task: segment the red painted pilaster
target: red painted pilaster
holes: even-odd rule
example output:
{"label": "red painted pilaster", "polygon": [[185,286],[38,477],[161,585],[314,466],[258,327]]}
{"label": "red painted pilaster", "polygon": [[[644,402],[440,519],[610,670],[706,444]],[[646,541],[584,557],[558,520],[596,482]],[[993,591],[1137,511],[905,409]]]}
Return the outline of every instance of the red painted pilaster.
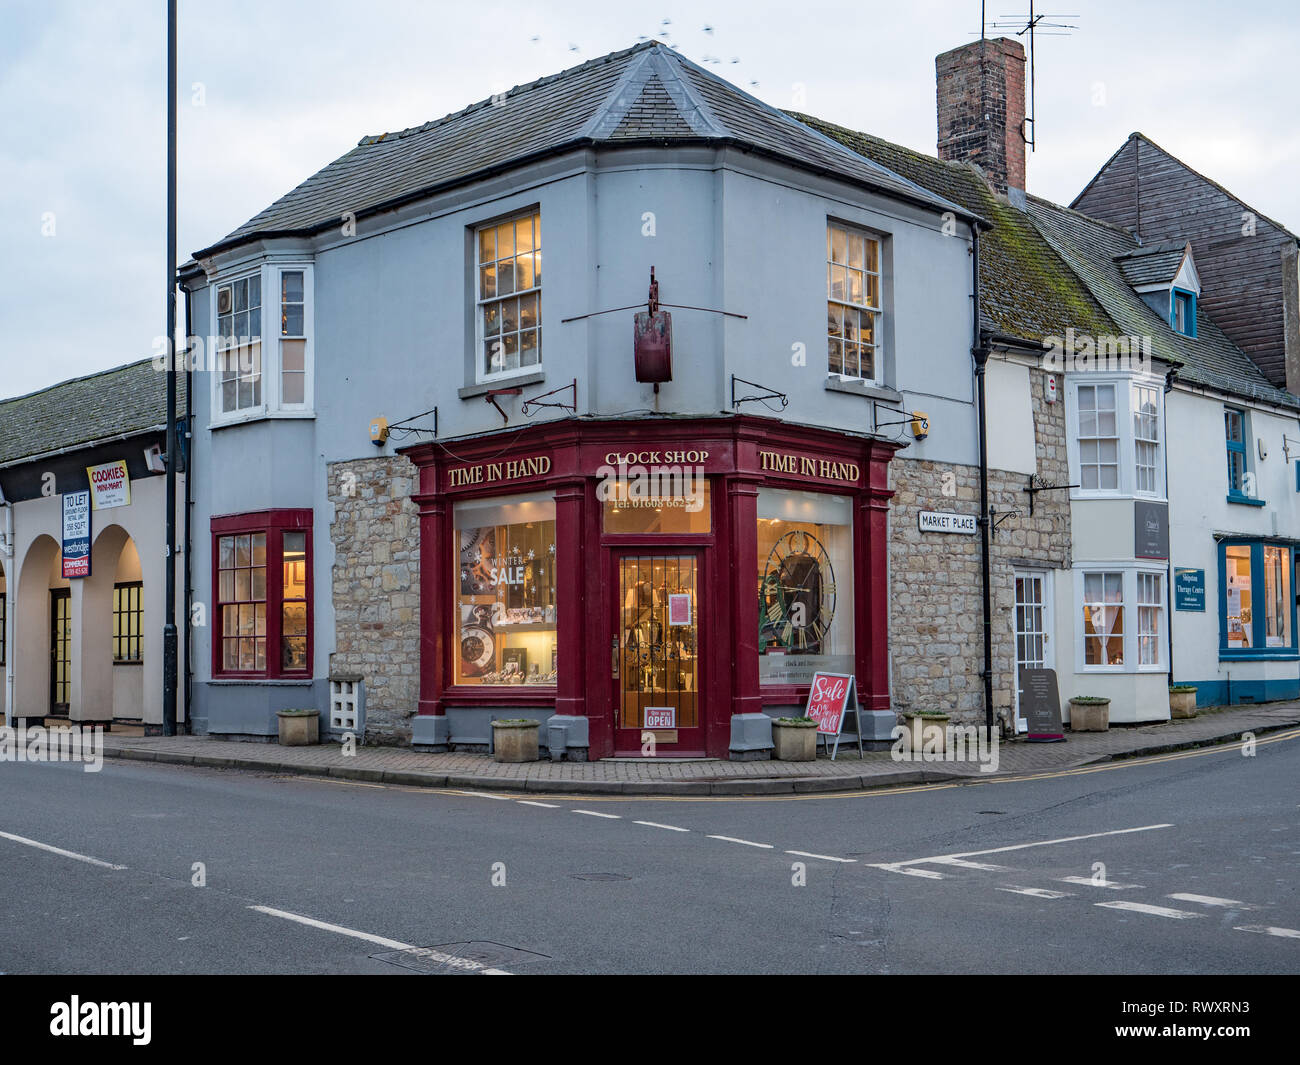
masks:
{"label": "red painted pilaster", "polygon": [[[441,715],[446,712],[441,698],[448,681],[446,674],[449,658],[445,633],[452,608],[449,597],[456,584],[450,579],[455,560],[450,533],[450,507],[441,496],[422,493],[413,497],[419,508],[420,534],[420,693],[418,713],[424,715]],[[432,467],[422,467],[421,472],[421,488],[429,486],[435,472]]]}
{"label": "red painted pilaster", "polygon": [[[731,656],[731,689],[730,714],[757,713],[763,710],[759,687],[757,559],[757,506],[758,486],[753,482],[729,477],[726,481],[727,503],[727,557],[719,559],[719,587],[731,589],[731,611],[729,641]],[[730,720],[721,734],[721,750],[709,752],[724,757],[730,742]]]}
{"label": "red painted pilaster", "polygon": [[889,501],[893,494],[888,485],[888,464],[894,449],[871,446],[868,451],[867,488],[858,498],[854,543],[856,569],[859,585],[855,590],[855,631],[857,635],[857,672],[860,702],[866,710],[884,710],[890,708],[889,657],[889,600],[888,531]]}
{"label": "red painted pilaster", "polygon": [[588,638],[586,580],[588,550],[586,530],[586,484],[583,480],[556,485],[556,566],[558,575],[556,608],[558,631],[557,663],[558,669],[555,713],[570,715],[585,715],[587,711],[587,686],[585,672]]}

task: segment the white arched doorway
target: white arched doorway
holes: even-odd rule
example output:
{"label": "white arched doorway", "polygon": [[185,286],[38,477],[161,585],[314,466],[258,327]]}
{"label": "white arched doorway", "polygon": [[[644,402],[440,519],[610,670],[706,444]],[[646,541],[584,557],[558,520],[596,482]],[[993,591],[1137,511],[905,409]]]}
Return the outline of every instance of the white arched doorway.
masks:
{"label": "white arched doorway", "polygon": [[15,612],[14,637],[14,705],[10,718],[29,718],[66,715],[77,698],[77,679],[72,667],[77,651],[71,583],[61,576],[61,548],[51,536],[41,534],[28,548],[18,573],[17,593],[6,606]]}
{"label": "white arched doorway", "polygon": [[82,723],[110,725],[114,720],[139,721],[143,715],[143,669],[144,665],[143,584],[140,557],[133,538],[121,525],[108,524],[97,533],[91,549],[91,575],[80,581],[80,607],[81,653],[79,663],[81,700],[72,717]]}

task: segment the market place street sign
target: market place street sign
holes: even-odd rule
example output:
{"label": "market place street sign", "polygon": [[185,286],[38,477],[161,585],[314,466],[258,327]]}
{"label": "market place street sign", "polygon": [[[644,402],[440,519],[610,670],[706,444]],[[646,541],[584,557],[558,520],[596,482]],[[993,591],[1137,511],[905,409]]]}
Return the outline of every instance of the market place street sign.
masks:
{"label": "market place street sign", "polygon": [[977,531],[976,516],[945,512],[921,511],[919,515],[919,531],[926,532],[953,533],[973,536]]}
{"label": "market place street sign", "polygon": [[87,490],[62,495],[62,578],[82,578],[90,576],[91,514],[91,492]]}

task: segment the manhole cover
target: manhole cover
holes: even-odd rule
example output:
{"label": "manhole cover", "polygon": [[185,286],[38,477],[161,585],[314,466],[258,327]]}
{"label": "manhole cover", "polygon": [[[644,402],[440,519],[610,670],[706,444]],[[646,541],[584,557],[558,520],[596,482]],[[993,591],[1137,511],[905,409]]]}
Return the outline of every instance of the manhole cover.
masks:
{"label": "manhole cover", "polygon": [[622,874],[608,873],[581,873],[579,874],[572,874],[572,877],[580,880],[604,882],[623,881],[628,881],[633,878]]}
{"label": "manhole cover", "polygon": [[547,955],[486,941],[473,941],[414,948],[371,955],[373,958],[426,974],[470,974],[485,968],[508,969],[520,964],[550,959]]}

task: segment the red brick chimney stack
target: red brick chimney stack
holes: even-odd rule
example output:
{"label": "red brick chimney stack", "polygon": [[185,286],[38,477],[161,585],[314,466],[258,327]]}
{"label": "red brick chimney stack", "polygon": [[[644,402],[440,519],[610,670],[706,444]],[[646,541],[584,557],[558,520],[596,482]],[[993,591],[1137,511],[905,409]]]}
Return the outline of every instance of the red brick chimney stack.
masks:
{"label": "red brick chimney stack", "polygon": [[973,162],[981,167],[993,189],[1005,195],[1008,187],[1025,190],[1025,51],[1019,43],[1006,37],[973,42],[936,57],[938,138],[937,151],[941,160]]}

